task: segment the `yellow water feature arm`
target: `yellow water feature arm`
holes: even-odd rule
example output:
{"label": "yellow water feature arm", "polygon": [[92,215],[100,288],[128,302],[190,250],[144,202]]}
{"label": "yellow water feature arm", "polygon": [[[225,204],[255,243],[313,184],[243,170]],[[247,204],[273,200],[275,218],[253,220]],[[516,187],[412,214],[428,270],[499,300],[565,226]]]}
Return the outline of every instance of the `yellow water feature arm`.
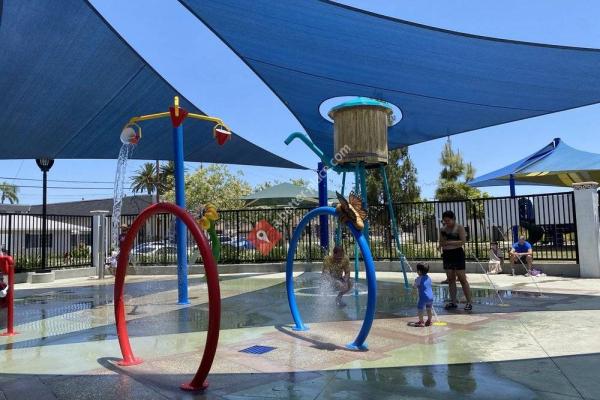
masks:
{"label": "yellow water feature arm", "polygon": [[[144,121],[162,118],[166,117],[170,117],[170,112],[163,112],[159,113],[145,115],[132,117],[126,125],[126,127]],[[211,122],[223,127],[227,130],[230,130],[228,126],[219,118],[200,114],[192,113],[188,113],[187,117]],[[175,95],[174,99],[174,103],[175,115],[178,116],[179,114],[179,97]]]}

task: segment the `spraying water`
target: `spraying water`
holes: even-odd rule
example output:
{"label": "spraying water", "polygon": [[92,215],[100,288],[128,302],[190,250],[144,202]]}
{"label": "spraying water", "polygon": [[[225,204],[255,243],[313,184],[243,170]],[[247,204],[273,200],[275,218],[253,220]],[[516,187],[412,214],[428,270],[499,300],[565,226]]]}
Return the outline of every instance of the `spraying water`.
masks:
{"label": "spraying water", "polygon": [[112,213],[111,240],[111,248],[116,249],[119,247],[119,237],[122,201],[124,194],[124,187],[125,183],[127,162],[136,146],[136,144],[128,143],[123,143],[120,150],[117,165],[115,176],[114,194],[113,195],[114,200]]}

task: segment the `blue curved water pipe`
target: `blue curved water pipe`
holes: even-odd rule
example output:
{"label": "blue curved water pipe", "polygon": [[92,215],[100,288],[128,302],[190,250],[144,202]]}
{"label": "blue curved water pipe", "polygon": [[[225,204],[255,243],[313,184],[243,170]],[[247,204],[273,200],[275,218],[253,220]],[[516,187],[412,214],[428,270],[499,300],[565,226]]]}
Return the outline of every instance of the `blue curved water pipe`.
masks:
{"label": "blue curved water pipe", "polygon": [[297,132],[293,132],[285,139],[284,143],[288,145],[295,139],[299,139],[312,151],[317,155],[321,161],[327,168],[327,169],[331,169],[338,173],[345,172],[352,172],[355,170],[350,167],[346,167],[339,165],[333,163],[333,159],[327,158],[321,149],[319,149],[305,133]]}
{"label": "blue curved water pipe", "polygon": [[[288,146],[294,139],[299,139],[320,158],[322,163],[329,169],[331,169],[338,173],[343,173],[342,196],[345,180],[345,172],[355,172],[355,191],[359,193],[357,182],[362,179],[361,185],[366,181],[364,174],[364,167],[361,169],[357,163],[354,168],[341,166],[333,164],[333,159],[327,159],[322,150],[317,147],[305,133],[298,132],[294,132],[288,136],[284,142]],[[405,288],[409,288],[408,278],[406,273],[405,258],[401,251],[399,236],[397,232],[397,225],[388,184],[385,170],[382,166],[382,173],[384,185],[384,189],[388,202],[389,211],[391,216],[393,230],[395,231],[394,236],[396,243],[397,250],[400,256],[400,262],[403,275]],[[357,279],[358,267],[358,258],[355,249],[355,270]],[[361,190],[363,193],[363,201],[366,206],[366,185],[364,185]],[[368,235],[368,221],[365,227],[366,234]],[[338,234],[341,239],[341,232],[338,228]]]}
{"label": "blue curved water pipe", "polygon": [[[370,249],[366,240],[362,233],[355,228],[352,224],[347,224],[360,248],[364,260],[368,291],[367,296],[367,306],[363,323],[358,334],[352,343],[345,346],[353,350],[368,350],[365,342],[373,323],[376,305],[376,289],[377,291],[375,268],[372,255]],[[286,287],[289,306],[295,325],[293,329],[299,331],[308,330],[307,326],[303,322],[297,304],[294,289],[293,268],[295,252],[302,233],[304,229],[310,220],[318,216],[325,215],[337,216],[336,209],[332,207],[320,207],[312,210],[303,217],[294,231],[288,250],[286,265]]]}

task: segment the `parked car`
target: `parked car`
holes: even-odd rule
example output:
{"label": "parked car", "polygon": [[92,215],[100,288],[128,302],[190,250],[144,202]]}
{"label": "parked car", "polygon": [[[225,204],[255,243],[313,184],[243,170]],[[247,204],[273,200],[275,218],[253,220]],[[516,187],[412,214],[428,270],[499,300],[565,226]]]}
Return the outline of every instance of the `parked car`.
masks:
{"label": "parked car", "polygon": [[230,243],[233,239],[230,236],[222,234],[218,234],[217,237],[218,235],[221,245],[222,245],[226,243]]}
{"label": "parked car", "polygon": [[130,260],[133,263],[145,264],[162,263],[175,264],[177,261],[177,246],[173,244],[162,242],[145,242],[147,243],[142,243],[135,246],[131,253]]}
{"label": "parked car", "polygon": [[229,242],[225,244],[231,246],[233,246],[231,247],[242,249],[253,249],[255,248],[254,244],[250,241],[242,237],[238,238],[240,239],[233,239]]}

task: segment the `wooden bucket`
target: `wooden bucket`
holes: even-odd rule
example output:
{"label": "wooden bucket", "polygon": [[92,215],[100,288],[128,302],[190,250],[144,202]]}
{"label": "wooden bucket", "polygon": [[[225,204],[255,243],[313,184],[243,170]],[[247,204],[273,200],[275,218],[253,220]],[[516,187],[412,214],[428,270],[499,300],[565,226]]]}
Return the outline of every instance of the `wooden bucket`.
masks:
{"label": "wooden bucket", "polygon": [[367,167],[373,167],[388,164],[388,142],[387,138],[390,115],[393,111],[385,106],[369,105],[358,105],[352,106],[335,108],[330,111],[329,115],[334,121],[334,160],[341,165],[358,163],[362,162]]}

